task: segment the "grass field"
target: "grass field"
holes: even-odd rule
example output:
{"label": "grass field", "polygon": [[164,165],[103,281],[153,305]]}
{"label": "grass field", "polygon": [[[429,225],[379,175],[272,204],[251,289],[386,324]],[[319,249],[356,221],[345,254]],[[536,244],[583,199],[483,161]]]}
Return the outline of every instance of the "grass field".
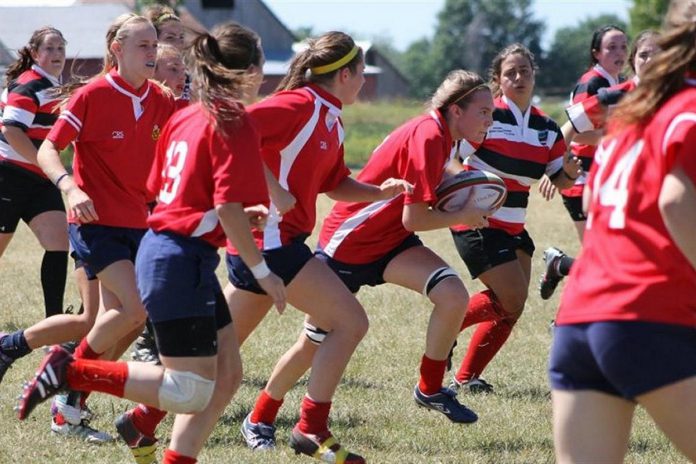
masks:
{"label": "grass field", "polygon": [[[530,294],[524,314],[506,345],[483,376],[496,387],[496,394],[459,397],[480,415],[479,423],[469,426],[455,426],[438,414],[415,407],[411,393],[418,376],[418,364],[424,348],[424,334],[431,307],[423,296],[389,285],[361,290],[359,297],[370,317],[371,329],[352,359],[336,397],[331,417],[333,431],[342,442],[364,455],[370,463],[386,464],[457,463],[544,463],[553,461],[550,402],[545,370],[551,338],[549,327],[558,303],[557,296],[546,302],[539,299],[535,283],[541,271],[541,250],[554,244],[573,254],[578,248],[575,232],[558,198],[547,204],[534,193],[530,202],[529,230],[537,245]],[[246,448],[237,429],[279,356],[294,342],[303,319],[298,311],[289,309],[283,316],[271,313],[242,349],[245,372],[244,382],[233,402],[229,405],[200,457],[200,463],[291,463],[312,462],[309,458],[295,457],[287,445],[289,433],[298,416],[299,404],[305,390],[304,382],[289,394],[278,419],[278,451],[256,455]],[[31,377],[42,355],[39,351],[15,363],[0,386],[0,463],[129,463],[130,455],[123,442],[94,447],[73,439],[54,437],[49,430],[49,405],[41,405],[26,422],[19,423],[12,409],[23,381]],[[33,237],[23,225],[0,262],[3,279],[0,288],[0,331],[11,331],[31,324],[43,316],[39,276],[41,250]],[[347,143],[353,165],[361,162],[392,127],[423,109],[419,103],[399,105],[355,105],[346,112]],[[685,462],[642,412],[637,413],[627,463],[676,463]],[[421,234],[421,238],[449,262],[461,275],[470,293],[480,290],[479,282],[472,282],[457,254],[447,230]],[[113,433],[112,420],[132,404],[97,393],[91,397],[90,406],[99,415],[92,425]],[[71,282],[66,295],[66,304],[78,305],[77,292]],[[461,359],[471,329],[461,335],[456,356]],[[160,429],[163,449],[172,424],[169,417]],[[330,200],[321,197],[319,218],[330,209]],[[224,268],[219,269],[220,280],[225,279]]]}
{"label": "grass field", "polygon": [[[411,396],[411,390],[416,380],[430,306],[423,296],[388,285],[363,290],[358,296],[370,316],[371,328],[352,360],[336,397],[331,419],[333,431],[345,443],[363,453],[371,463],[552,463],[551,413],[545,368],[551,337],[549,326],[557,304],[557,297],[545,303],[536,294],[534,281],[525,312],[507,344],[485,372],[485,378],[497,387],[494,395],[464,396],[460,399],[480,415],[479,423],[469,426],[455,426],[438,414],[416,408]],[[246,380],[226,411],[199,460],[203,463],[277,463],[310,462],[309,458],[295,457],[287,446],[288,434],[298,415],[299,403],[304,392],[304,383],[289,394],[278,420],[279,449],[273,453],[255,454],[247,450],[238,433],[238,427],[278,357],[294,341],[301,322],[300,312],[289,310],[282,316],[272,313],[242,349]],[[22,381],[29,378],[39,362],[42,353],[36,352],[17,362],[7,374],[0,388],[0,418],[3,424],[0,442],[0,463],[62,463],[71,462],[120,463],[129,462],[129,454],[122,442],[94,447],[72,439],[57,438],[49,433],[49,406],[43,405],[24,423],[17,421],[12,410]],[[0,291],[0,330],[7,331],[26,326],[43,316],[38,272],[41,253],[38,244],[25,227],[21,227],[0,264],[4,278]],[[577,248],[575,234],[559,200],[546,205],[535,195],[531,203],[529,229],[537,244],[533,276],[540,275],[540,251],[553,244],[574,252]],[[670,463],[685,462],[653,426],[644,413],[638,412],[627,463]],[[473,292],[481,287],[468,277],[446,231],[420,234],[425,242],[444,257],[463,276],[466,286]],[[95,393],[89,403],[98,415],[94,425],[100,429],[113,431],[111,424],[116,415],[128,408],[130,403]],[[77,304],[76,292],[71,283],[65,302]],[[168,418],[159,432],[165,442],[172,423]],[[459,357],[466,345],[467,331],[460,338]],[[325,212],[331,204],[323,198],[319,208]],[[224,279],[222,267],[218,275]]]}

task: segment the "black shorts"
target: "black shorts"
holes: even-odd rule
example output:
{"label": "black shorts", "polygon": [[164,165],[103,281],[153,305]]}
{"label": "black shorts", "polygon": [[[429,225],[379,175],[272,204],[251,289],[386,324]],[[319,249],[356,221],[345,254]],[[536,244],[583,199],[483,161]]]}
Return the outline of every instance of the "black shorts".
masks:
{"label": "black shorts", "polygon": [[485,228],[481,229],[462,231],[451,231],[457,251],[469,270],[472,279],[476,279],[481,274],[501,264],[517,260],[516,250],[521,250],[532,257],[535,249],[534,243],[526,230],[516,235],[511,235],[501,229]]}
{"label": "black shorts", "polygon": [[[270,270],[280,278],[281,278],[287,287],[295,277],[313,256],[309,247],[305,244],[303,240],[297,240],[288,245],[273,249],[263,251],[262,254]],[[266,293],[259,285],[251,271],[238,255],[234,255],[226,253],[226,261],[229,281],[237,288],[259,294],[265,295]]]}
{"label": "black shorts", "polygon": [[393,258],[410,248],[418,246],[423,246],[422,242],[414,233],[408,237],[400,244],[382,257],[370,263],[362,264],[349,264],[338,261],[328,256],[320,248],[315,252],[315,256],[320,260],[324,262],[333,270],[352,293],[357,293],[363,285],[373,286],[377,286],[385,283],[383,275],[386,268]]}
{"label": "black shorts", "polygon": [[9,164],[0,162],[0,233],[14,233],[20,220],[28,224],[33,218],[45,212],[52,211],[66,212],[60,190],[48,180],[26,170]]}
{"label": "black shorts", "polygon": [[679,381],[696,376],[696,328],[671,324],[636,321],[609,321],[581,324],[562,325],[554,327],[554,338],[549,361],[549,377],[552,388],[556,390],[594,390],[631,400],[638,396]]}
{"label": "black shorts", "polygon": [[571,218],[575,222],[579,222],[586,221],[587,217],[584,212],[582,202],[582,197],[570,197],[563,195],[562,197],[563,203]]}

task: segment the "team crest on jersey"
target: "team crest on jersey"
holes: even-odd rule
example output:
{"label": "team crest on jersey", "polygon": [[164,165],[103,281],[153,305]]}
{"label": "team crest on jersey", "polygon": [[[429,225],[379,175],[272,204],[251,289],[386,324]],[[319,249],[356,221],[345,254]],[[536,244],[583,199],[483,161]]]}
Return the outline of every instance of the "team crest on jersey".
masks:
{"label": "team crest on jersey", "polygon": [[159,139],[160,133],[161,132],[159,127],[156,123],[153,127],[152,134],[152,138],[155,142],[156,141]]}
{"label": "team crest on jersey", "polygon": [[537,133],[540,144],[545,145],[546,145],[548,138],[548,130],[546,129],[542,130],[537,132]]}

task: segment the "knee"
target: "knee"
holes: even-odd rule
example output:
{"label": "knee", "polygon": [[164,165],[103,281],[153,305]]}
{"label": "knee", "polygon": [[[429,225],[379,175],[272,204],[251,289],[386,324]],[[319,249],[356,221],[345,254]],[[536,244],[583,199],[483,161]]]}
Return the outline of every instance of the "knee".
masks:
{"label": "knee", "polygon": [[217,409],[222,410],[228,405],[241,385],[243,376],[243,370],[240,363],[235,363],[226,371],[218,370],[218,375],[215,381],[215,394],[212,399],[216,404]]}
{"label": "knee", "polygon": [[160,408],[178,414],[190,414],[202,411],[206,408],[212,397],[215,387],[215,381],[206,379],[192,372],[178,371],[169,369],[165,369],[163,379],[160,387],[158,396]]}
{"label": "knee", "polygon": [[501,306],[509,320],[516,321],[521,315],[525,306],[527,298],[527,289],[520,289],[516,292],[504,295],[496,295]]}

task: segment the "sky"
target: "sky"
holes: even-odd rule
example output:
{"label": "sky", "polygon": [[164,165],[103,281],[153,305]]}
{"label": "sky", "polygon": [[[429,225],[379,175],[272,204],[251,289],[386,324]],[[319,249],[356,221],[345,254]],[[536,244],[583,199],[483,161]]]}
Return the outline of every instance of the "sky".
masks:
{"label": "sky", "polygon": [[[369,40],[379,37],[390,38],[396,48],[403,51],[413,42],[424,37],[432,37],[437,19],[437,14],[443,7],[446,0],[263,0],[284,24],[292,30],[306,26],[311,26],[316,34],[332,30],[343,30],[354,34],[358,40]],[[536,18],[545,20],[547,26],[541,45],[548,48],[557,29],[567,26],[572,26],[582,19],[604,13],[613,13],[628,22],[628,11],[633,2],[629,0],[533,0],[533,13]],[[69,5],[76,0],[0,0],[0,6],[22,6],[31,4],[58,5]]]}
{"label": "sky", "polygon": [[[286,26],[293,30],[305,26],[311,26],[316,34],[331,30],[343,30],[351,33],[359,40],[369,40],[377,36],[390,38],[397,49],[404,51],[409,44],[423,37],[432,37],[437,20],[437,14],[443,7],[446,0],[265,0],[265,2]],[[542,42],[543,47],[549,46],[557,29],[575,25],[578,21],[604,13],[611,13],[628,22],[628,11],[632,4],[631,0],[533,0],[533,13],[536,18],[544,20],[547,26]]]}

